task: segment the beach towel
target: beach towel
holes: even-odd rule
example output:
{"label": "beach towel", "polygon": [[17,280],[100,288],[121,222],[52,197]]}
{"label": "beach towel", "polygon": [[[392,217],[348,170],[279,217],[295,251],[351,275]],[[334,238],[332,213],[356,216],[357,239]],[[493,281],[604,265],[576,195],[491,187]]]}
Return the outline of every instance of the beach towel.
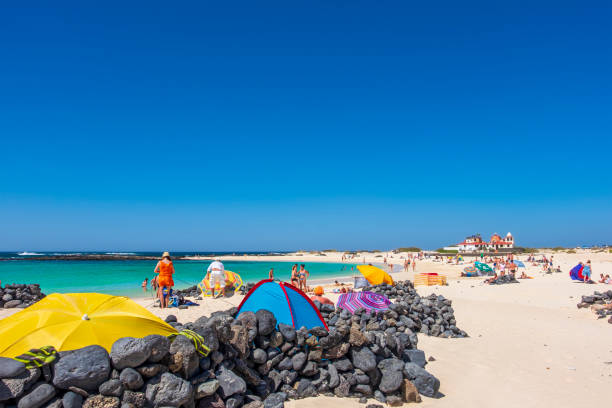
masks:
{"label": "beach towel", "polygon": [[577,265],[569,271],[570,279],[580,281],[584,281],[584,277],[582,273],[582,271],[584,267],[581,263]]}

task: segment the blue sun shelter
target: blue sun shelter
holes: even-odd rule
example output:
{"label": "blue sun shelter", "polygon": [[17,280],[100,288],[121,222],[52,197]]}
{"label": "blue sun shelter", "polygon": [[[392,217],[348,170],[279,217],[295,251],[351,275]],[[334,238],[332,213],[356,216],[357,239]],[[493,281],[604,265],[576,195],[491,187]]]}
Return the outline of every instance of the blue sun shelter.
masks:
{"label": "blue sun shelter", "polygon": [[250,311],[254,313],[261,309],[266,309],[273,313],[278,323],[283,323],[292,326],[297,330],[303,326],[309,329],[318,326],[328,328],[320,313],[310,298],[300,290],[289,283],[281,282],[276,282],[270,279],[259,281],[245,297],[239,307],[237,315],[243,312]]}

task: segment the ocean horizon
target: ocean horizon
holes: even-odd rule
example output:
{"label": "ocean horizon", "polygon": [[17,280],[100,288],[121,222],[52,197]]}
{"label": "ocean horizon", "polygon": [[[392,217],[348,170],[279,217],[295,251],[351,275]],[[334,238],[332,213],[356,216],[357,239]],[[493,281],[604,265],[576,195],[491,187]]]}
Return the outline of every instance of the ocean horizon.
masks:
{"label": "ocean horizon", "polygon": [[[0,280],[3,285],[16,283],[39,284],[44,294],[56,293],[95,292],[134,297],[152,296],[151,290],[143,292],[141,285],[145,278],[152,279],[155,275],[153,271],[158,260],[29,260],[28,256],[34,257],[38,255],[17,255],[11,252],[16,258],[0,262]],[[275,278],[287,281],[290,279],[291,266],[297,262],[274,262],[264,261],[224,261],[225,269],[239,273],[244,282],[255,282],[268,277],[269,268],[274,268]],[[174,260],[175,271],[174,280],[176,289],[183,289],[198,284],[204,277],[210,261],[202,260]],[[306,268],[310,273],[310,279],[320,279],[350,275],[353,264],[322,262],[306,262]],[[148,256],[143,253],[135,253],[135,255]],[[4,254],[10,253],[0,253],[0,258]],[[218,251],[216,255],[223,255]],[[177,257],[181,253],[174,253]]]}

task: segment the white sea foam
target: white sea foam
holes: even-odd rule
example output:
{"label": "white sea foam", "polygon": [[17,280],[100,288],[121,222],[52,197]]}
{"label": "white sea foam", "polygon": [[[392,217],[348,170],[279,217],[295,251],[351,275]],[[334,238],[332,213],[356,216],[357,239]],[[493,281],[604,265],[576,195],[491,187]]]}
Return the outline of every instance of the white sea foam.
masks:
{"label": "white sea foam", "polygon": [[136,253],[130,252],[107,252],[104,254],[109,255],[136,255]]}
{"label": "white sea foam", "polygon": [[23,256],[41,256],[46,255],[41,253],[29,252],[25,251],[20,253],[19,253],[16,255]]}

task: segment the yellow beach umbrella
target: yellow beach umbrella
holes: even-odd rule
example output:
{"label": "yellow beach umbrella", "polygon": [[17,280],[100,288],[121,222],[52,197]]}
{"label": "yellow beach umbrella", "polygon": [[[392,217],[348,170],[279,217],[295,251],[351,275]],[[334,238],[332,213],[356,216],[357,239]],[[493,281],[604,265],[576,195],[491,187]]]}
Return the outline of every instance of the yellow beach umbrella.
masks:
{"label": "yellow beach umbrella", "polygon": [[357,267],[359,271],[363,274],[366,279],[370,284],[375,285],[386,283],[392,285],[394,284],[393,280],[390,275],[383,270],[377,267],[370,265],[358,265]]}
{"label": "yellow beach umbrella", "polygon": [[128,298],[95,293],[74,293],[72,294],[52,294],[31,306],[15,314],[0,321],[0,356],[13,358],[33,348],[50,345],[59,351],[73,350],[91,345],[99,345],[109,351],[116,340],[123,337],[135,337],[140,338],[153,334],[157,334],[166,336],[177,332],[174,328],[167,324],[144,308]]}
{"label": "yellow beach umbrella", "polygon": [[[242,279],[240,275],[234,272],[228,270],[224,270],[226,285],[234,287],[234,291],[238,291],[243,284]],[[210,275],[207,275],[201,282],[198,286],[201,292],[203,297],[208,297],[212,296],[212,291],[210,285]],[[218,284],[215,285],[215,291],[219,291],[221,290]]]}

